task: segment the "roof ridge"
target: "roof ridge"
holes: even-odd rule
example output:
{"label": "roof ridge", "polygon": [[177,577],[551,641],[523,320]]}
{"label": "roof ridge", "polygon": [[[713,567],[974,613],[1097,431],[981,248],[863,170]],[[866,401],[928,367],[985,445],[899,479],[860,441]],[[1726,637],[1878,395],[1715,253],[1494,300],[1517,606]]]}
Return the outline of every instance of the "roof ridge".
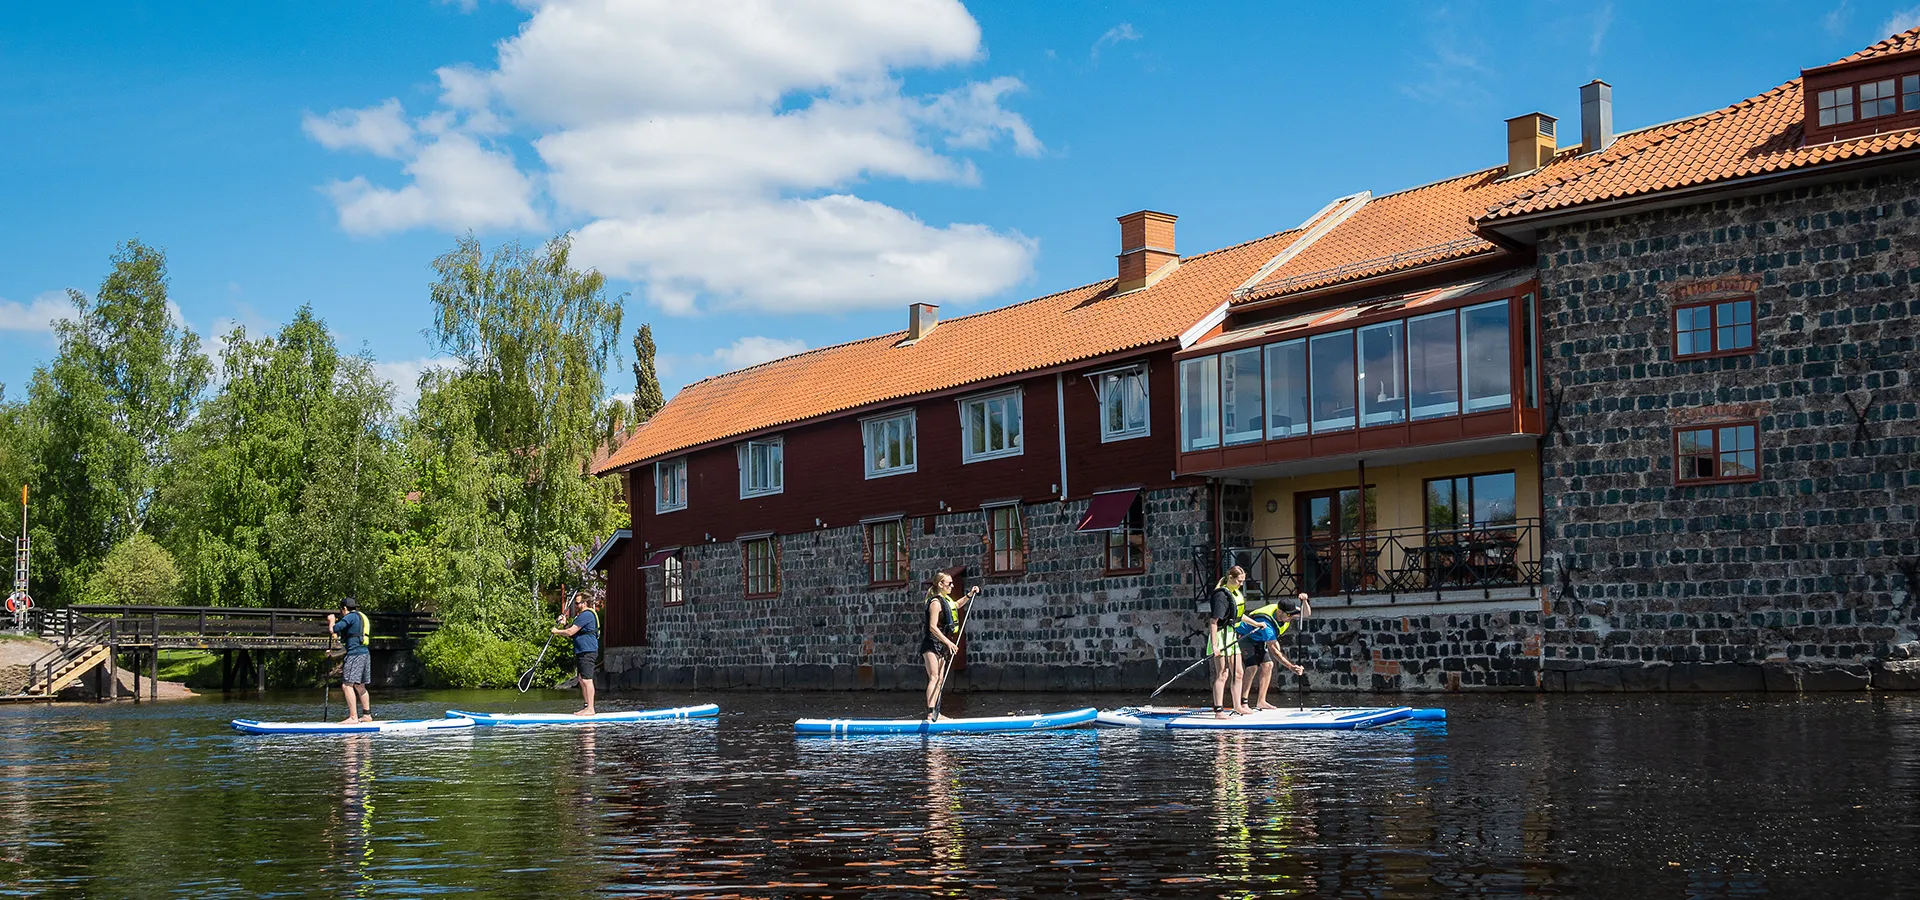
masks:
{"label": "roof ridge", "polygon": [[1592,154],[1594,158],[1582,166],[1546,181],[1526,191],[1517,193],[1490,207],[1476,221],[1490,219],[1548,192],[1576,182],[1601,170],[1623,163],[1664,144],[1676,137],[1689,133],[1705,124],[1728,116],[1741,109],[1750,107],[1765,99],[1801,84],[1801,78],[1795,78],[1776,87],[1724,107],[1626,133],[1622,137],[1652,130],[1660,130],[1642,143],[1613,156],[1605,158],[1607,150]]}

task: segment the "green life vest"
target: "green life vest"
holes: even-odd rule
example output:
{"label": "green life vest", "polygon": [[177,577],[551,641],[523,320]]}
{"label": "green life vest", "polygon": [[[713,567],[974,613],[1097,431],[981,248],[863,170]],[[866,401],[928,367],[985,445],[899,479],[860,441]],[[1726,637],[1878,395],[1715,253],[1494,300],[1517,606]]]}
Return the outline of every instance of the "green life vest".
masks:
{"label": "green life vest", "polygon": [[370,649],[372,634],[370,620],[363,612],[356,610],[349,614],[359,618],[361,627],[361,643]]}
{"label": "green life vest", "polygon": [[942,619],[940,623],[941,630],[947,633],[949,637],[958,637],[959,629],[956,604],[953,598],[948,594],[939,594],[938,597],[942,604]]}
{"label": "green life vest", "polygon": [[1263,619],[1274,623],[1276,637],[1283,635],[1288,631],[1292,623],[1289,621],[1281,622],[1276,615],[1280,608],[1278,603],[1271,603],[1244,613],[1245,616],[1259,620]]}

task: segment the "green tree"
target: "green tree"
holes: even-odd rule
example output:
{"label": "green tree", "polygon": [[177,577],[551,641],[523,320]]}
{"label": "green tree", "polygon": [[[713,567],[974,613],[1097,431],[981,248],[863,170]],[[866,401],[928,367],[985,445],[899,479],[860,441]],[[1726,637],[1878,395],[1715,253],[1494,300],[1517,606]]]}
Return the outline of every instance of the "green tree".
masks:
{"label": "green tree", "polygon": [[171,458],[175,437],[190,418],[209,377],[210,363],[200,352],[198,337],[176,319],[168,299],[165,255],[132,240],[122,245],[113,257],[113,269],[92,299],[70,290],[76,316],[54,324],[61,350],[52,363],[35,371],[29,391],[29,416],[38,435],[34,480],[39,488],[34,530],[37,578],[55,600],[79,588],[110,548],[145,529],[160,476]]}
{"label": "green tree", "polygon": [[176,605],[181,597],[182,576],[172,555],[148,534],[138,531],[109,550],[96,570],[87,579],[81,592],[81,601],[90,604],[115,605]]}
{"label": "green tree", "polygon": [[656,369],[656,348],[651,332],[650,325],[643,323],[635,334],[633,341],[635,356],[633,367],[635,379],[635,390],[631,404],[632,424],[643,424],[665,404]]}
{"label": "green tree", "polygon": [[608,297],[601,274],[572,268],[568,236],[554,238],[535,252],[513,242],[488,253],[470,235],[434,262],[439,278],[431,292],[436,311],[432,336],[459,361],[460,374],[473,378],[461,389],[483,453],[500,454],[498,463],[512,478],[499,499],[527,560],[523,574],[532,606],[539,607],[542,586],[556,583],[561,549],[609,527],[615,508],[611,486],[587,476],[586,470],[596,446],[605,367],[620,329],[623,297]]}

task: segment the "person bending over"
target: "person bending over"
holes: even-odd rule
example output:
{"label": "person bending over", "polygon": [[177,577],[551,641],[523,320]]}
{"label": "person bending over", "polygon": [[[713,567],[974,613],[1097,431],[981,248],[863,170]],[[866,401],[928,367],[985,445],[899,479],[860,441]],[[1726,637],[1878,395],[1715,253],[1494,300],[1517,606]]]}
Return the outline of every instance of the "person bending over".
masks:
{"label": "person bending over", "polygon": [[1246,612],[1241,621],[1241,655],[1248,673],[1245,688],[1251,707],[1258,710],[1269,710],[1278,708],[1268,702],[1267,696],[1276,663],[1296,675],[1303,674],[1304,668],[1290,661],[1281,649],[1279,639],[1303,613],[1305,600],[1281,599]]}
{"label": "person bending over", "polygon": [[951,596],[953,581],[949,574],[941,572],[936,575],[926,598],[927,621],[920,650],[927,671],[928,681],[926,691],[927,719],[932,719],[945,675],[958,649],[957,641],[960,634],[960,613],[980,591],[975,586],[957,600]]}

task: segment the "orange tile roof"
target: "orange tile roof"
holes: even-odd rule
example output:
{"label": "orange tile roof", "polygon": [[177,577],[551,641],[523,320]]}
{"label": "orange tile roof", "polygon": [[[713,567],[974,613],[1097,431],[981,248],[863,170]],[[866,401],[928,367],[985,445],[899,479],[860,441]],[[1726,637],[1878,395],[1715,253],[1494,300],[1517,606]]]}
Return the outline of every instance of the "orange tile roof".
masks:
{"label": "orange tile roof", "polygon": [[682,389],[609,458],[595,467],[596,475],[627,468],[696,447],[753,432],[1030,371],[1173,341],[1219,306],[1235,288],[1300,234],[1292,230],[1184,259],[1176,269],[1151,287],[1114,296],[1113,278],[998,309],[945,320],[915,344],[900,347],[903,331],[806,352],[700,381]]}
{"label": "orange tile roof", "polygon": [[1500,248],[1474,232],[1474,219],[1490,206],[1560,178],[1563,171],[1578,164],[1577,148],[1568,148],[1546,166],[1517,178],[1505,179],[1505,165],[1374,198],[1326,235],[1233,300],[1237,305],[1450,260],[1492,253]]}
{"label": "orange tile roof", "polygon": [[[1803,144],[1804,97],[1800,78],[1767,92],[1713,112],[1650,129],[1640,141],[1622,142],[1490,207],[1479,222],[1494,224],[1520,216],[1739,178],[1794,169],[1920,147],[1920,131],[1908,129],[1811,145]],[[1840,62],[1848,62],[1920,49],[1920,28],[1894,36]]]}

